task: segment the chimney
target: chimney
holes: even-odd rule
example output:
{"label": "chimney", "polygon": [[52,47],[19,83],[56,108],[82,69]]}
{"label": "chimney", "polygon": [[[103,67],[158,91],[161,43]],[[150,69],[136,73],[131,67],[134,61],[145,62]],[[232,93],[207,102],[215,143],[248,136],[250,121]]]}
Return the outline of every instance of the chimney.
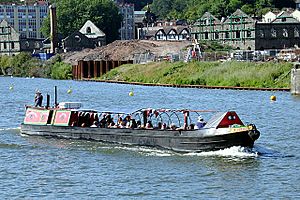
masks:
{"label": "chimney", "polygon": [[55,51],[58,46],[57,31],[57,24],[56,9],[55,4],[53,4],[49,6],[50,14],[50,34],[51,46],[50,53],[56,53]]}

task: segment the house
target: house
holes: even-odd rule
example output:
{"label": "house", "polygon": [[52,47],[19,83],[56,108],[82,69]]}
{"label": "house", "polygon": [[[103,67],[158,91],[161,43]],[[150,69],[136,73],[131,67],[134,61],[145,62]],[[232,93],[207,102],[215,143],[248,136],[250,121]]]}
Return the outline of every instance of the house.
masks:
{"label": "house", "polygon": [[300,46],[300,39],[299,35],[300,27],[300,22],[287,12],[281,12],[274,20],[269,23],[262,23],[258,22],[255,27],[256,32],[255,45],[255,49],[259,50],[272,49],[279,49],[292,48],[296,46]]}
{"label": "house", "polygon": [[299,10],[295,10],[295,11],[291,13],[291,16],[299,21],[300,21],[300,11]]}
{"label": "house", "polygon": [[105,33],[101,30],[93,23],[89,20],[88,20],[79,31],[80,32],[90,39],[94,41],[95,45],[98,47],[106,45],[106,37]]}
{"label": "house", "polygon": [[190,35],[190,30],[188,26],[183,23],[179,23],[184,25],[178,25],[177,26],[176,21],[158,21],[151,26],[140,28],[138,30],[138,39],[155,40],[179,41],[180,41],[189,39]]}
{"label": "house", "polygon": [[233,47],[237,49],[246,49],[250,50],[255,48],[254,40],[255,32],[254,28],[256,21],[252,18],[239,9],[237,9],[233,14],[226,18],[218,19],[210,13],[206,12],[194,25],[192,29],[192,33],[191,34],[193,39],[203,40],[210,41],[216,41],[224,45],[228,45]]}
{"label": "house", "polygon": [[95,45],[94,41],[89,38],[85,35],[80,32],[81,31],[76,31],[69,36],[62,40],[62,48],[63,48],[65,52],[70,51],[79,51],[85,48],[95,48]]}
{"label": "house", "polygon": [[274,12],[270,11],[268,12],[264,15],[262,17],[262,22],[269,23],[275,19],[278,13],[276,13],[273,11]]}
{"label": "house", "polygon": [[71,51],[77,51],[81,50],[85,48],[93,48],[101,46],[104,46],[106,43],[106,36],[104,32],[102,31],[94,24],[89,20],[81,27],[80,31],[76,31],[64,39],[62,39],[62,47],[64,52]]}
{"label": "house", "polygon": [[21,49],[20,44],[20,35],[14,28],[10,26],[6,20],[2,20],[0,23],[0,55],[14,55],[19,53]]}
{"label": "house", "polygon": [[268,12],[261,21],[259,21],[249,16],[239,9],[228,17],[220,20],[207,12],[193,25],[191,33],[192,38],[204,41],[215,41],[224,45],[228,45],[236,49],[251,50],[259,50],[276,49],[291,48],[296,46],[300,46],[299,34],[300,26],[300,22],[292,15],[297,16],[299,12],[288,10],[280,11],[276,16],[274,12]]}

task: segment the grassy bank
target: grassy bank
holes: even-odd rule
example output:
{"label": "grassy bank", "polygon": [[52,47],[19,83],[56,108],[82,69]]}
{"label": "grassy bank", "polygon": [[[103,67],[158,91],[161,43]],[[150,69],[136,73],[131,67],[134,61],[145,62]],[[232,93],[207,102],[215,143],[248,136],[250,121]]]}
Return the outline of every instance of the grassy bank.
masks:
{"label": "grassy bank", "polygon": [[290,71],[292,67],[292,63],[286,63],[270,62],[264,63],[242,62],[192,62],[188,63],[180,62],[171,63],[167,62],[161,62],[157,63],[151,63],[143,65],[138,64],[126,65],[116,68],[101,77],[99,79],[134,82],[150,83],[173,84],[206,85],[209,86],[229,86],[250,87],[273,88],[285,88],[290,87]]}

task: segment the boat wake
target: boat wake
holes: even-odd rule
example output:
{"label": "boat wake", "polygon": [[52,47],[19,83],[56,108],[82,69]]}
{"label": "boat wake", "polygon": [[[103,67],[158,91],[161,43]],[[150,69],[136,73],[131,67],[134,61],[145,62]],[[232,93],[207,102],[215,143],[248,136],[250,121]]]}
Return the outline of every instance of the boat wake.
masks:
{"label": "boat wake", "polygon": [[188,153],[184,155],[191,156],[196,156],[213,157],[230,157],[247,158],[251,157],[249,158],[257,157],[259,156],[259,152],[258,152],[254,149],[238,146],[235,146],[221,150],[205,152],[195,153]]}
{"label": "boat wake", "polygon": [[171,151],[167,150],[163,150],[152,148],[138,146],[136,147],[120,146],[116,146],[115,149],[129,151],[133,151],[138,153],[144,156],[149,156],[166,157],[175,155],[179,154],[178,153]]}
{"label": "boat wake", "polygon": [[258,152],[254,149],[245,148],[245,147],[236,146],[222,150],[205,152],[195,153],[185,153],[183,154],[168,150],[163,150],[151,148],[143,147],[138,147],[116,146],[112,148],[119,150],[124,151],[131,151],[135,152],[144,156],[155,156],[159,157],[178,156],[186,156],[191,157],[195,156],[204,157],[227,157],[248,158],[252,158],[257,157],[259,156],[259,152]]}

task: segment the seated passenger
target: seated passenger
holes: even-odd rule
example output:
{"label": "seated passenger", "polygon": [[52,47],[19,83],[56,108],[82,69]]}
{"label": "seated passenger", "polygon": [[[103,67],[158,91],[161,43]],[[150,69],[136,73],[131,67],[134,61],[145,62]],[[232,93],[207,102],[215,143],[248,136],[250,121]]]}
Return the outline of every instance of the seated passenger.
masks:
{"label": "seated passenger", "polygon": [[163,123],[161,128],[162,130],[166,130],[167,128],[167,124],[165,123]]}
{"label": "seated passenger", "polygon": [[131,119],[130,121],[129,128],[133,129],[138,127],[137,122],[136,123],[135,119]]}
{"label": "seated passenger", "polygon": [[171,131],[172,130],[176,130],[176,126],[173,122],[170,126]]}
{"label": "seated passenger", "polygon": [[74,120],[71,124],[72,127],[76,126],[77,122],[75,121]]}
{"label": "seated passenger", "polygon": [[200,116],[199,115],[198,120],[196,124],[195,129],[199,129],[203,128],[206,124],[206,123],[202,117]]}
{"label": "seated passenger", "polygon": [[107,114],[106,121],[108,126],[112,124],[113,122],[114,124],[113,119],[110,114],[108,116]]}
{"label": "seated passenger", "polygon": [[162,129],[162,124],[163,123],[159,122],[157,123],[157,127],[153,128],[156,129]]}
{"label": "seated passenger", "polygon": [[149,121],[146,123],[146,127],[144,128],[149,129],[153,129],[153,126],[151,121]]}
{"label": "seated passenger", "polygon": [[142,128],[141,123],[141,121],[139,119],[137,122],[137,128]]}
{"label": "seated passenger", "polygon": [[107,126],[107,119],[105,114],[102,119],[100,121],[100,127],[102,128],[106,128]]}
{"label": "seated passenger", "polygon": [[191,125],[187,128],[190,130],[194,130],[195,125],[193,124],[189,124]]}
{"label": "seated passenger", "polygon": [[89,127],[98,127],[98,122],[96,121],[94,121],[92,125]]}

